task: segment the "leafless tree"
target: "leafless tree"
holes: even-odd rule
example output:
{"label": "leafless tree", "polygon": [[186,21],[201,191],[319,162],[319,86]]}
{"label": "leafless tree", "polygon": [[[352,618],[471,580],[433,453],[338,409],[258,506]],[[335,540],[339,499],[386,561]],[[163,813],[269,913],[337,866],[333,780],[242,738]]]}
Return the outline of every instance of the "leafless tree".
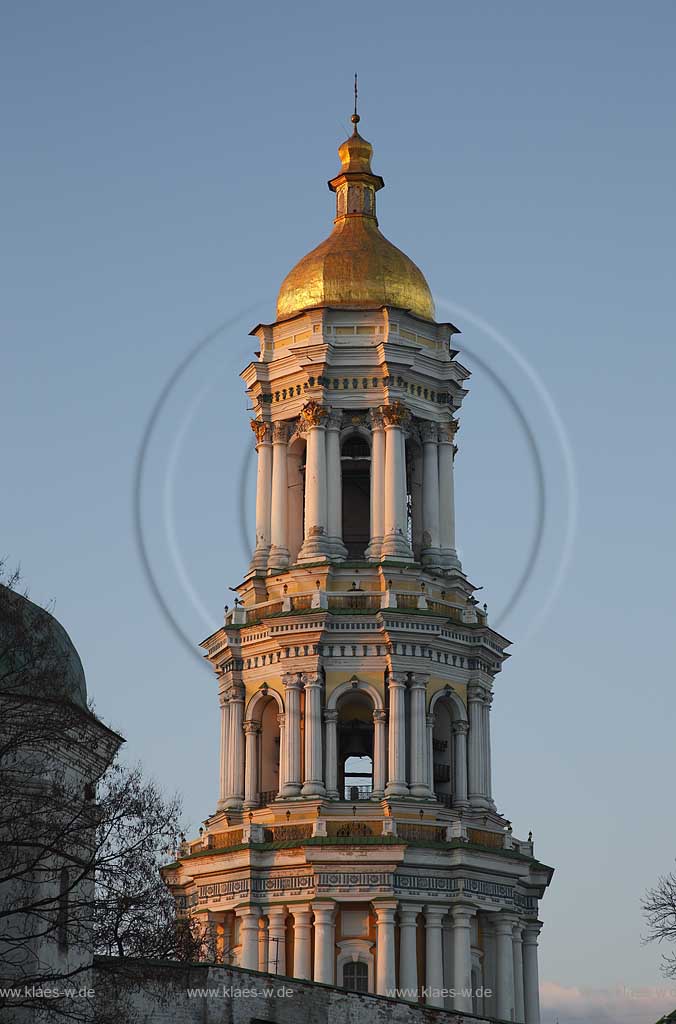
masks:
{"label": "leafless tree", "polygon": [[[93,1002],[85,998],[71,999],[66,990],[87,989],[93,953],[139,958],[195,960],[204,957],[203,938],[191,925],[176,920],[173,901],[160,876],[158,867],[169,859],[181,831],[179,799],[164,797],[157,784],[144,778],[141,767],[127,767],[116,755],[122,738],[105,726],[82,699],[74,699],[74,650],[51,616],[18,593],[19,574],[7,574],[0,565],[0,1015],[9,1021],[22,1010],[39,1008],[43,1019],[92,1020]],[[111,1020],[123,1020],[122,1007],[111,1009]],[[99,1005],[94,1019],[103,1022],[106,1014]]]}
{"label": "leafless tree", "polygon": [[[676,943],[676,872],[672,871],[666,875],[660,876],[656,885],[647,891],[642,902],[642,908],[648,927],[647,942],[659,942]],[[676,978],[676,952],[662,953],[662,973],[669,978]]]}

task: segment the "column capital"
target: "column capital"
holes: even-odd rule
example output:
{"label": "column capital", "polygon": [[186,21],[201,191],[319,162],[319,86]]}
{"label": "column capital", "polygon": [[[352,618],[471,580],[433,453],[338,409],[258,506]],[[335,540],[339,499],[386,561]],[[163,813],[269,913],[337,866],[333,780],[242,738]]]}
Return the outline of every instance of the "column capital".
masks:
{"label": "column capital", "polygon": [[388,679],[388,687],[395,687],[397,688],[406,689],[408,685],[408,680],[400,676],[390,675]]}
{"label": "column capital", "polygon": [[261,907],[255,904],[245,904],[234,908],[235,915],[243,921],[252,918],[250,917],[255,917],[257,922],[259,917],[261,917]]}
{"label": "column capital", "polygon": [[436,423],[432,421],[423,421],[419,423],[420,438],[423,444],[427,444],[429,443],[436,444],[438,437],[438,427]]}
{"label": "column capital", "polygon": [[323,685],[323,680],[320,674],[316,674],[302,673],[302,682],[305,688],[321,688]]}
{"label": "column capital", "polygon": [[268,918],[276,917],[280,917],[286,918],[288,913],[288,909],[285,905],[281,904],[275,904],[277,905],[272,905],[267,908],[266,911]]}
{"label": "column capital", "polygon": [[[417,916],[423,912],[423,905],[419,904],[404,902],[400,902],[398,911],[400,920],[400,924],[415,924]],[[404,918],[408,918],[408,920],[404,920]]]}
{"label": "column capital", "polygon": [[447,907],[431,904],[427,904],[424,908],[426,928],[441,928],[443,919],[446,915],[448,911]]}
{"label": "column capital", "polygon": [[469,724],[466,720],[462,719],[457,719],[452,722],[451,729],[452,733],[456,735],[467,735],[469,731]]}
{"label": "column capital", "polygon": [[523,921],[523,943],[530,945],[537,945],[539,936],[543,926],[541,921]]}
{"label": "column capital", "polygon": [[326,425],[327,430],[333,430],[338,431],[341,429],[343,417],[343,411],[340,409],[335,409],[327,408]]}
{"label": "column capital", "polygon": [[290,425],[285,421],[275,421],[272,425],[272,441],[276,444],[287,444],[288,442],[290,430]]}
{"label": "column capital", "polygon": [[385,899],[383,900],[372,900],[372,905],[376,914],[378,924],[387,923],[394,923],[394,916],[399,906],[399,901],[395,899]]}
{"label": "column capital", "polygon": [[289,672],[282,675],[282,682],[285,690],[300,690],[303,685],[302,673],[293,673]]}
{"label": "column capital", "polygon": [[485,698],[490,692],[488,685],[483,680],[472,679],[468,682],[467,689],[468,701],[474,701],[483,702]]}
{"label": "column capital", "polygon": [[239,683],[232,683],[227,692],[227,697],[229,701],[237,703],[243,703],[245,699],[245,690],[243,685]]}
{"label": "column capital", "polygon": [[261,723],[257,721],[253,720],[247,720],[243,723],[243,727],[245,734],[259,734],[261,731]]}
{"label": "column capital", "polygon": [[477,915],[477,908],[471,905],[465,904],[453,904],[450,909],[451,916],[455,927],[470,927],[472,919]]}
{"label": "column capital", "polygon": [[325,708],[323,711],[323,718],[325,722],[337,722],[339,714],[338,710],[335,708]]}
{"label": "column capital", "polygon": [[309,904],[298,905],[292,904],[288,906],[288,911],[300,925],[310,924],[310,916],[312,912],[312,905],[308,903]]}
{"label": "column capital", "polygon": [[324,420],[329,416],[329,410],[319,402],[311,398],[302,408],[300,414],[300,420],[308,428],[324,427]]}
{"label": "column capital", "polygon": [[336,901],[326,900],[319,900],[312,903],[311,907],[315,917],[315,923],[333,924],[337,906]]}
{"label": "column capital", "polygon": [[386,429],[394,427],[400,428],[406,425],[410,421],[411,415],[409,410],[402,402],[397,400],[393,403],[381,406],[379,410],[383,417]]}
{"label": "column capital", "polygon": [[440,443],[453,445],[454,439],[460,425],[458,420],[452,418],[449,422],[443,423],[438,426],[438,439]]}
{"label": "column capital", "polygon": [[494,926],[497,935],[508,935],[511,937],[514,927],[518,924],[518,917],[512,914],[503,912],[499,912],[494,915]]}
{"label": "column capital", "polygon": [[387,720],[387,715],[386,710],[375,708],[372,715],[374,723],[385,723]]}
{"label": "column capital", "polygon": [[382,411],[379,409],[371,409],[369,412],[369,417],[371,425],[372,431],[383,430],[384,426],[384,419]]}
{"label": "column capital", "polygon": [[259,419],[250,419],[250,426],[256,437],[256,446],[264,444],[270,444],[272,439],[272,424]]}
{"label": "column capital", "polygon": [[427,683],[431,677],[431,673],[421,673],[417,672],[410,675],[410,688],[417,688],[426,689]]}

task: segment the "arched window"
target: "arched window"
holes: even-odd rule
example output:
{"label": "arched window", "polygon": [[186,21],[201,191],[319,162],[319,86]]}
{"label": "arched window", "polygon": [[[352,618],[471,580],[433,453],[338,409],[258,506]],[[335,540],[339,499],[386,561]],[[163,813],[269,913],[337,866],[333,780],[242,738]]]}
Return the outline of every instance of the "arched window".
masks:
{"label": "arched window", "polygon": [[368,992],[368,965],[364,962],[360,960],[351,960],[345,962],[343,966],[343,977],[342,984],[344,988],[360,992]]}
{"label": "arched window", "polygon": [[338,790],[342,800],[352,801],[369,799],[373,789],[373,755],[374,751],[373,718],[373,703],[369,695],[361,691],[352,689],[340,697],[337,705],[338,713]]}
{"label": "arched window", "polygon": [[348,558],[363,560],[370,538],[370,484],[371,454],[369,445],[366,439],[357,433],[349,435],[343,443],[341,453],[342,493],[342,522],[343,540],[348,552]]}

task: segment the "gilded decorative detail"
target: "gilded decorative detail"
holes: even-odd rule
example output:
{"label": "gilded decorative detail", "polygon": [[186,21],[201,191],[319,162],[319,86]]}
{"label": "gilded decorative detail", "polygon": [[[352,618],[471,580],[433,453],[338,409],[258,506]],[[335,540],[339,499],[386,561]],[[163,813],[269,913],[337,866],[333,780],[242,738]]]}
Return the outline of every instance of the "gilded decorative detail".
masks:
{"label": "gilded decorative detail", "polygon": [[313,398],[302,407],[300,415],[301,419],[309,426],[317,426],[322,424],[323,419],[328,416],[328,410]]}
{"label": "gilded decorative detail", "polygon": [[381,410],[384,421],[388,425],[402,426],[409,422],[411,414],[407,407],[398,400],[389,405],[382,406]]}
{"label": "gilded decorative detail", "polygon": [[260,444],[270,440],[271,432],[271,425],[263,421],[256,419],[252,419],[250,422],[250,426],[256,437],[257,444]]}
{"label": "gilded decorative detail", "polygon": [[[460,426],[459,421],[455,419],[451,419],[448,423],[441,424],[439,427],[439,440],[445,443],[453,443],[454,438]],[[457,452],[457,446],[453,447]]]}
{"label": "gilded decorative detail", "polygon": [[371,171],[372,146],[355,130],[354,134],[339,147],[341,170],[328,186],[336,193],[336,217],[331,235],[302,259],[290,272],[282,283],[277,302],[277,319],[284,319],[304,309],[320,306],[376,308],[391,306],[407,309],[428,320],[434,321],[435,311],[430,289],[422,273],[409,257],[387,240],[379,230],[376,215],[375,193],[384,186],[383,179]]}

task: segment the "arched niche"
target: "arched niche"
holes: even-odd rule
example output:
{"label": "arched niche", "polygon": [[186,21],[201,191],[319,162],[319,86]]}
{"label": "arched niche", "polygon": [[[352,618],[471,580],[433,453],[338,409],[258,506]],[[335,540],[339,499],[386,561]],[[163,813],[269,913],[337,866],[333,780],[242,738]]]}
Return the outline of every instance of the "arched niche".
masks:
{"label": "arched niche", "polygon": [[283,700],[277,692],[269,687],[256,692],[251,698],[246,708],[246,720],[257,723],[259,727],[256,746],[258,790],[259,794],[259,803],[265,805],[277,797],[279,790],[281,743],[278,717],[284,710]]}
{"label": "arched niche", "polygon": [[306,439],[296,432],[289,440],[287,452],[287,523],[289,558],[292,565],[296,562],[304,537],[304,491],[306,448]]}
{"label": "arched niche", "polygon": [[449,686],[434,694],[430,702],[429,711],[433,718],[432,735],[432,764],[434,793],[438,800],[447,806],[454,806],[457,796],[457,759],[459,752],[456,748],[457,741],[455,723],[467,723],[467,713],[463,701]]}
{"label": "arched niche", "polygon": [[359,425],[352,425],[341,432],[340,440],[341,448],[342,515],[342,538],[347,551],[348,559],[365,560],[366,556],[365,552],[370,540],[370,519],[371,437],[369,431]]}

